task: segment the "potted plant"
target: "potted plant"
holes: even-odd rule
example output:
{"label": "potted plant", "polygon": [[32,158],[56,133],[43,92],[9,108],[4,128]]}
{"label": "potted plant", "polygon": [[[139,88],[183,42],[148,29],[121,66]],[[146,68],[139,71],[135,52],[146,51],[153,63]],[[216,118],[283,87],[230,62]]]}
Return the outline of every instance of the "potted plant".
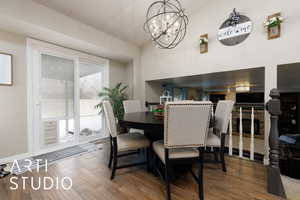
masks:
{"label": "potted plant", "polygon": [[164,105],[158,105],[156,109],[151,112],[153,112],[155,116],[159,117],[163,117],[164,115]]}
{"label": "potted plant", "polygon": [[100,109],[99,114],[102,114],[103,110],[103,105],[102,101],[106,100],[110,101],[111,104],[113,109],[114,114],[117,119],[121,119],[119,118],[123,117],[124,113],[123,101],[127,99],[127,95],[125,94],[125,90],[126,90],[128,86],[122,86],[122,83],[118,83],[114,88],[108,88],[104,87],[102,91],[100,92],[98,96],[102,98],[102,100],[100,103],[95,106],[96,109]]}
{"label": "potted plant", "polygon": [[200,45],[200,53],[204,53],[208,52],[208,34],[204,34],[206,35],[202,35],[201,34],[199,43]]}
{"label": "potted plant", "polygon": [[208,39],[206,37],[202,37],[201,39],[200,37],[200,43],[199,41],[200,45],[207,44],[208,43]]}
{"label": "potted plant", "polygon": [[268,19],[264,22],[264,26],[268,28],[270,28],[280,25],[283,21],[284,20],[283,17],[279,16],[276,16],[272,17]]}
{"label": "potted plant", "polygon": [[276,14],[269,16],[267,20],[264,23],[264,27],[266,27],[268,31],[268,39],[272,39],[280,37],[281,28],[281,24],[284,20],[284,18],[279,14],[281,13],[276,13]]}

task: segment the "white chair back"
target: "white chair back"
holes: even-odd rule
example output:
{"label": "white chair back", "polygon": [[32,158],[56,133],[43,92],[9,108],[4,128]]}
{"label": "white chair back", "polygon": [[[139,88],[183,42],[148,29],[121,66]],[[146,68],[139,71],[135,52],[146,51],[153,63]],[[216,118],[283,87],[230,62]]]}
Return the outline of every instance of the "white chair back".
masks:
{"label": "white chair back", "polygon": [[125,113],[143,112],[144,110],[142,104],[143,103],[139,100],[125,100],[127,101],[123,101],[123,104]]}
{"label": "white chair back", "polygon": [[194,102],[170,102],[166,103],[165,107],[164,122],[164,144],[165,148],[173,148],[194,147],[198,147],[205,146],[208,132],[209,128],[209,124],[211,116],[212,102],[192,101]]}
{"label": "white chair back", "polygon": [[116,121],[111,104],[109,101],[103,101],[103,106],[105,118],[106,123],[107,127],[108,130],[110,135],[114,138],[115,137],[117,137],[117,132]]}
{"label": "white chair back", "polygon": [[223,100],[218,102],[215,113],[215,117],[216,123],[215,128],[222,133],[226,134],[227,132],[230,119],[230,115],[233,109],[234,103],[234,101],[228,100]]}

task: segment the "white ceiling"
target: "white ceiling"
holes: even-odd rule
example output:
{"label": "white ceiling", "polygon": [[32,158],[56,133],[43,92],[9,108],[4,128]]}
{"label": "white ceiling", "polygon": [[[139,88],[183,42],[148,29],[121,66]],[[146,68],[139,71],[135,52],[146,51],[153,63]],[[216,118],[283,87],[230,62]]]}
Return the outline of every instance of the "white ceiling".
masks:
{"label": "white ceiling", "polygon": [[[141,46],[150,40],[144,31],[143,26],[147,9],[151,3],[156,0],[32,0],[57,11],[72,18],[80,21],[102,31],[139,46]],[[188,16],[197,11],[200,11],[203,6],[211,0],[179,0]]]}

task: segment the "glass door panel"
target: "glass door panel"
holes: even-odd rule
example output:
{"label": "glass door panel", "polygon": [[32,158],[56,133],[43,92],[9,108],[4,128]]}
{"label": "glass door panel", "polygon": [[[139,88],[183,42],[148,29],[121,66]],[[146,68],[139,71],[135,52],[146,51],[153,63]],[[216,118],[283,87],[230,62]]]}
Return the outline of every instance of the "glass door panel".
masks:
{"label": "glass door panel", "polygon": [[68,59],[42,54],[41,57],[41,68],[40,91],[41,108],[42,134],[41,141],[42,146],[46,146],[55,144],[59,144],[72,141],[75,139],[74,126],[74,61]]}
{"label": "glass door panel", "polygon": [[103,137],[103,123],[102,116],[98,114],[99,110],[95,109],[95,105],[97,105],[101,100],[98,95],[101,90],[103,86],[103,66],[97,64],[85,62],[80,62],[79,67],[79,71],[80,77],[79,81],[80,95],[80,134],[81,140],[92,136]]}

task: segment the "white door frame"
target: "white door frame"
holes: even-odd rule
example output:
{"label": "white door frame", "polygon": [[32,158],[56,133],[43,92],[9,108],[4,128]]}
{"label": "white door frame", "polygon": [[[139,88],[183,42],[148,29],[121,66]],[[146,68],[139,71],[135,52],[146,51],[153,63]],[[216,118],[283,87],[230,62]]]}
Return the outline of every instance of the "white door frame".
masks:
{"label": "white door frame", "polygon": [[[38,136],[40,132],[40,126],[39,119],[37,119],[40,111],[39,107],[40,103],[36,101],[38,96],[37,91],[39,91],[39,80],[33,80],[37,77],[41,77],[35,73],[40,73],[39,68],[41,60],[41,54],[45,54],[64,58],[74,60],[74,73],[75,77],[74,88],[74,122],[79,122],[80,118],[79,107],[79,72],[78,74],[80,60],[100,64],[104,66],[104,86],[109,88],[109,61],[106,59],[84,53],[74,50],[30,38],[27,38],[26,42],[27,64],[27,127],[28,147],[28,151],[30,155],[35,155],[52,151],[70,146],[75,145],[80,143],[78,135],[74,142],[70,144],[58,145],[48,148],[44,150],[39,149],[40,145],[40,142],[36,136]],[[74,123],[74,130],[75,134],[79,134],[79,123]],[[89,142],[85,141],[81,143]]]}

